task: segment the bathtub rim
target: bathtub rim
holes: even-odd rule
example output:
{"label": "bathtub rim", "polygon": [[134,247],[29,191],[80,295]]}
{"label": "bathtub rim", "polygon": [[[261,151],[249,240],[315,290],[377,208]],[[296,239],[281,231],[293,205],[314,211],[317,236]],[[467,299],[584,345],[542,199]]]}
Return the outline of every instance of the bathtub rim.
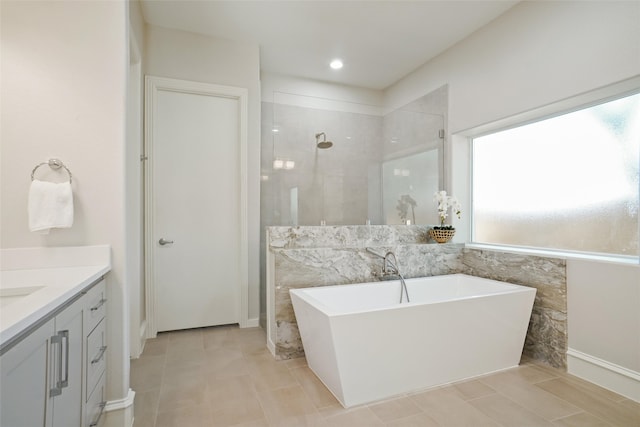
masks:
{"label": "bathtub rim", "polygon": [[497,283],[507,288],[503,290],[474,295],[467,295],[454,298],[449,298],[438,301],[403,302],[375,308],[366,308],[346,311],[344,310],[338,310],[329,306],[313,296],[313,292],[329,288],[336,289],[354,288],[390,284],[396,284],[400,285],[400,280],[382,281],[378,281],[337,285],[315,286],[300,288],[290,288],[289,291],[290,296],[294,295],[329,317],[345,316],[370,312],[387,311],[405,308],[430,305],[436,305],[465,300],[472,300],[522,292],[532,292],[537,293],[537,289],[533,287],[522,285],[461,273],[428,276],[404,279],[408,286],[412,283],[427,279],[466,277],[487,282]]}

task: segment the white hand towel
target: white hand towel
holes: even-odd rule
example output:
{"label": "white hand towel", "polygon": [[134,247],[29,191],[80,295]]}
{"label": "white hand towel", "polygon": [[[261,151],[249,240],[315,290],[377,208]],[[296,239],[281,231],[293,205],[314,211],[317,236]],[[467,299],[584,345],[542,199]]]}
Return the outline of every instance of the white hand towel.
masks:
{"label": "white hand towel", "polygon": [[29,227],[31,232],[38,232],[42,234],[48,234],[51,228],[70,228],[73,223],[74,212],[73,205],[73,196],[70,182],[56,183],[41,181],[36,179],[32,181],[30,188],[28,200],[28,205]]}

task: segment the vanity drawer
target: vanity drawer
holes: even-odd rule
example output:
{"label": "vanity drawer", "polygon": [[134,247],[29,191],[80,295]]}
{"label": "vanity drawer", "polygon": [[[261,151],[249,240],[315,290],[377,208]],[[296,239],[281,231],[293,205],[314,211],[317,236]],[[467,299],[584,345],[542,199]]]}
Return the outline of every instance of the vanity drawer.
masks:
{"label": "vanity drawer", "polygon": [[85,364],[86,368],[86,382],[87,398],[93,391],[105,370],[106,364],[106,340],[105,321],[101,321],[87,338],[87,347]]}
{"label": "vanity drawer", "polygon": [[106,291],[105,280],[102,280],[89,290],[86,295],[86,307],[84,313],[84,327],[85,333],[91,332],[100,321],[105,317],[106,309]]}
{"label": "vanity drawer", "polygon": [[86,405],[84,427],[96,427],[100,425],[103,418],[103,412],[106,404],[105,387],[105,377],[101,376],[97,385],[97,386],[90,395]]}

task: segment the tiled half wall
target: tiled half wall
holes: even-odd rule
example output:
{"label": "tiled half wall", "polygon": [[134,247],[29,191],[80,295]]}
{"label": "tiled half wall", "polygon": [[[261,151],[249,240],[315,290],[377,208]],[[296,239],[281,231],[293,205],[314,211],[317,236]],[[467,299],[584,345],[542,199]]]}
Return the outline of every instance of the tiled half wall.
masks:
{"label": "tiled half wall", "polygon": [[525,355],[554,367],[565,369],[567,344],[566,263],[561,259],[465,248],[462,244],[435,244],[427,238],[428,226],[364,226],[268,227],[267,283],[268,341],[277,359],[289,359],[303,356],[304,352],[289,295],[289,289],[376,281],[382,266],[382,260],[368,253],[365,248],[370,247],[382,253],[392,249],[397,256],[400,270],[406,278],[462,273],[536,288],[537,292],[524,350]]}

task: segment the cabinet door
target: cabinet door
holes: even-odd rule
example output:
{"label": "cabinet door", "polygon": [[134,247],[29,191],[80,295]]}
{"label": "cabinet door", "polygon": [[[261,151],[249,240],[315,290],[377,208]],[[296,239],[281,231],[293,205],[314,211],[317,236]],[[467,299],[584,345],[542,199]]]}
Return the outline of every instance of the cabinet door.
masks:
{"label": "cabinet door", "polygon": [[56,334],[59,338],[61,349],[61,357],[59,363],[59,376],[61,394],[52,398],[53,402],[53,427],[80,427],[82,422],[82,367],[83,343],[83,300],[81,299],[56,316],[55,321]]}
{"label": "cabinet door", "polygon": [[47,363],[50,350],[49,339],[54,333],[54,319],[46,323],[0,357],[0,426],[23,427],[51,427],[50,411],[46,410],[49,399],[49,385],[47,380],[50,374]]}

